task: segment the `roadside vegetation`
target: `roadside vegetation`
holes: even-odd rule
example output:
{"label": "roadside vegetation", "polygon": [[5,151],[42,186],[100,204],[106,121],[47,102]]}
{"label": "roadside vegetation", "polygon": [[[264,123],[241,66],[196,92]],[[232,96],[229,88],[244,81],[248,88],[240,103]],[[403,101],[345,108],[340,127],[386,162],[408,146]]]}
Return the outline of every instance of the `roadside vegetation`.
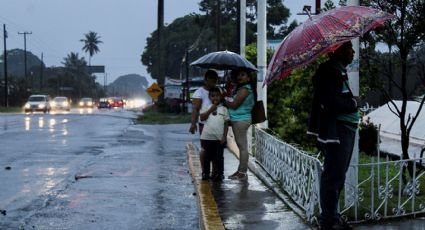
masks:
{"label": "roadside vegetation", "polygon": [[[47,67],[39,57],[29,51],[25,51],[21,49],[15,49],[7,50],[7,55],[8,65],[7,71],[9,94],[8,102],[10,106],[22,106],[31,94],[45,94],[53,96],[66,96],[74,101],[76,101],[82,97],[90,97],[97,98],[104,97],[106,93],[104,86],[96,82],[96,76],[92,74],[88,68],[93,55],[100,51],[98,45],[102,42],[96,32],[89,31],[80,41],[85,43],[81,49],[89,54],[89,63],[75,51],[71,51],[61,62],[62,66],[55,66]],[[22,58],[26,53],[27,57],[27,63],[28,69],[26,75],[24,68]],[[2,82],[5,77],[3,63],[0,63],[0,78]],[[5,90],[5,85],[0,82],[0,92],[2,95]],[[2,53],[0,60],[4,60],[4,54]],[[4,101],[1,99],[0,104],[4,106]]]}
{"label": "roadside vegetation", "polygon": [[22,107],[0,107],[0,113],[9,113],[22,112],[23,108],[22,110]]}
{"label": "roadside vegetation", "polygon": [[[369,164],[377,163],[379,158],[361,153],[359,156],[359,164],[360,164],[358,177],[359,187],[359,198],[357,218],[361,218],[365,216],[376,215],[396,215],[395,211],[404,211],[407,213],[417,212],[423,210],[423,205],[425,202],[425,193],[422,191],[417,191],[414,197],[408,197],[412,195],[412,190],[405,187],[401,179],[400,170],[401,164],[392,162],[395,159],[387,158],[384,156],[380,156],[379,161],[381,164],[380,168],[370,166]],[[415,175],[417,179],[417,185],[421,184],[425,184],[424,168],[417,165],[417,174]],[[343,214],[351,220],[355,220],[356,218],[354,211],[356,209],[352,208],[349,212]],[[344,192],[341,192],[340,205],[342,211],[344,205]],[[398,210],[397,208],[400,202],[402,206],[404,203],[404,210]],[[377,212],[378,214],[371,213],[370,207],[373,207],[373,212]],[[397,200],[400,193],[401,195],[401,200]],[[388,162],[386,165],[381,163]],[[388,183],[386,188],[386,180]],[[416,189],[420,188],[418,185]]]}

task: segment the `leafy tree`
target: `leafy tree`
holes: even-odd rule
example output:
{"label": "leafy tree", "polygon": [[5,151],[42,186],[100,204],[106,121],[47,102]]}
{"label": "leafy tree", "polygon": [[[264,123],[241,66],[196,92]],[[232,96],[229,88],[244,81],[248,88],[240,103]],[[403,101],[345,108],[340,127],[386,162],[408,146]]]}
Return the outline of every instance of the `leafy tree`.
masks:
{"label": "leafy tree", "polygon": [[80,98],[84,96],[93,96],[93,89],[95,92],[97,86],[95,82],[95,77],[90,75],[86,71],[87,63],[83,57],[79,57],[78,53],[71,52],[71,53],[67,55],[62,63],[64,66],[58,73],[57,77],[50,80],[51,85],[72,87],[74,89],[70,96],[74,98]]}
{"label": "leafy tree", "polygon": [[[378,36],[374,37],[379,41],[386,42],[389,47],[395,46],[396,50],[395,57],[389,54],[400,67],[400,72],[396,71],[392,72],[389,80],[402,95],[402,105],[399,107],[392,101],[389,93],[383,87],[381,90],[395,109],[391,111],[400,118],[401,144],[403,159],[409,159],[409,152],[410,132],[425,102],[425,98],[421,100],[420,105],[415,114],[407,114],[407,102],[409,98],[407,90],[407,74],[413,67],[419,64],[414,62],[410,67],[410,61],[409,57],[414,53],[416,47],[424,42],[425,34],[425,1],[421,0],[404,1],[396,0],[368,0],[363,3],[393,14],[397,17],[386,24],[385,29],[378,31]],[[412,164],[409,164],[409,171],[411,177],[413,173]],[[394,80],[398,74],[400,78],[400,83]]]}
{"label": "leafy tree", "polygon": [[[311,149],[314,147],[313,143],[306,134],[308,119],[308,112],[310,111],[312,98],[312,83],[311,78],[319,64],[323,59],[323,58],[303,69],[296,70],[289,76],[285,79],[280,81],[276,81],[269,85],[267,91],[267,106],[269,127],[269,131],[276,135],[281,139],[289,143],[301,146],[306,149]],[[254,64],[256,63],[257,55],[256,44],[254,43],[247,46],[246,51],[246,58]],[[273,54],[273,50],[269,49],[267,51],[267,62],[269,62]]]}
{"label": "leafy tree", "polygon": [[98,45],[103,42],[98,39],[102,38],[95,32],[91,31],[88,32],[90,33],[84,34],[85,38],[80,40],[80,41],[84,43],[82,50],[89,53],[89,67],[91,64],[91,60],[92,56],[100,51]]}
{"label": "leafy tree", "polygon": [[[217,9],[217,1],[202,0],[199,4],[201,12],[206,14],[191,14],[177,19],[167,26],[163,28],[162,49],[158,51],[157,37],[157,31],[152,32],[150,37],[147,38],[147,44],[141,57],[141,61],[143,65],[147,66],[147,70],[155,80],[159,76],[158,71],[158,56],[157,52],[160,52],[163,59],[163,68],[166,76],[174,78],[182,77],[186,75],[186,70],[185,66],[186,62],[190,63],[206,53],[217,51],[217,44],[216,33],[217,29],[216,16],[220,15],[220,49],[239,52],[237,37],[238,32],[237,27],[237,0],[221,1],[219,15]],[[294,28],[297,24],[295,22],[286,27],[286,21],[289,16],[289,10],[283,6],[282,1],[270,0],[268,3],[268,34],[269,38],[282,38],[286,35],[288,30]],[[252,0],[247,0],[247,33],[246,40],[247,44],[255,42],[256,20],[256,1]],[[203,71],[195,68],[190,70],[193,75],[201,75]],[[189,51],[188,60],[185,57],[186,51]]]}
{"label": "leafy tree", "polygon": [[[290,15],[289,9],[284,6],[283,1],[279,0],[267,0],[267,37],[270,39],[282,39],[287,32],[288,27],[286,25],[288,19]],[[235,23],[238,19],[237,17],[238,1],[234,0],[228,1],[221,1],[220,8],[220,17],[223,24],[224,25],[230,22]],[[254,32],[256,29],[255,27],[257,11],[256,13],[257,0],[246,0],[247,14],[247,28],[250,27]],[[204,0],[199,3],[200,7],[200,11],[205,13],[213,18],[217,18],[217,5],[218,1]],[[215,28],[218,25],[214,24],[210,24]],[[250,43],[254,41],[250,41],[246,43]]]}
{"label": "leafy tree", "polygon": [[326,0],[324,4],[324,9],[322,10],[326,11],[332,9],[334,9],[336,7],[333,1],[334,0]]}
{"label": "leafy tree", "polygon": [[291,75],[282,80],[273,82],[268,88],[268,112],[269,128],[277,135],[286,142],[302,146],[302,148],[312,150],[315,146],[314,142],[306,135],[309,113],[311,107],[313,86],[311,79],[319,65],[325,58],[322,58],[304,68],[298,69],[292,72]]}
{"label": "leafy tree", "polygon": [[87,66],[87,62],[85,61],[84,57],[80,58],[78,54],[78,53],[71,52],[71,53],[67,55],[67,56],[62,63],[66,68],[74,70],[79,70],[77,71],[83,72],[84,68]]}
{"label": "leafy tree", "polygon": [[177,78],[183,75],[184,66],[185,62],[183,62],[186,53],[190,48],[189,59],[189,63],[195,59],[191,57],[198,57],[206,53],[213,51],[215,44],[211,43],[209,37],[213,36],[213,31],[208,27],[204,27],[206,18],[205,16],[194,14],[192,14],[175,20],[170,24],[163,28],[163,32],[162,47],[161,51],[158,50],[158,34],[155,30],[148,39],[143,53],[141,56],[141,61],[147,68],[147,72],[151,73],[152,78],[157,79],[159,75],[158,70],[158,52],[160,52],[163,59],[163,67],[166,76]]}

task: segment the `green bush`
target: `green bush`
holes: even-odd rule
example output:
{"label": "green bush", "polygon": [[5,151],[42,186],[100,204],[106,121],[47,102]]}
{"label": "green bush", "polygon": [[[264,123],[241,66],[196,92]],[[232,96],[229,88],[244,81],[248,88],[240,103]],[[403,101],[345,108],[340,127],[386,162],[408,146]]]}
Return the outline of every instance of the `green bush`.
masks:
{"label": "green bush", "polygon": [[377,154],[377,150],[378,146],[377,147],[378,141],[378,127],[368,119],[365,121],[360,123],[359,128],[359,137],[360,135],[359,142],[359,147],[360,151],[364,152],[368,155],[372,155],[373,156]]}

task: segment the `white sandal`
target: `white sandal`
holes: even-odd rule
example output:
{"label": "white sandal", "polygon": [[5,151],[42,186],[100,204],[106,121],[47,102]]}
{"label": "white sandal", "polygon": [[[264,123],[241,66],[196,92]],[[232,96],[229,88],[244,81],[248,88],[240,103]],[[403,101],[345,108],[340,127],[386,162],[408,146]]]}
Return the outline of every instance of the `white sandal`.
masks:
{"label": "white sandal", "polygon": [[239,172],[237,172],[234,174],[228,177],[229,179],[236,180],[247,180],[248,178],[248,177],[247,173],[241,172],[237,171]]}

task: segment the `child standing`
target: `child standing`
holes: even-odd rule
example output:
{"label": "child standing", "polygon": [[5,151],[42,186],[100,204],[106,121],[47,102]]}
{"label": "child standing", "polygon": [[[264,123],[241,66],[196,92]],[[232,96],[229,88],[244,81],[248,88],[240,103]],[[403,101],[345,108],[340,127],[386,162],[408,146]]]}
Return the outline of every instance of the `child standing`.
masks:
{"label": "child standing", "polygon": [[201,141],[202,145],[205,150],[205,158],[202,175],[202,180],[206,180],[210,179],[210,163],[212,162],[215,167],[211,177],[214,181],[221,181],[224,177],[224,161],[223,154],[227,136],[229,119],[230,120],[227,108],[221,104],[222,96],[219,88],[216,87],[209,90],[209,98],[212,104],[201,112],[200,117],[201,121],[206,121],[201,136]]}

